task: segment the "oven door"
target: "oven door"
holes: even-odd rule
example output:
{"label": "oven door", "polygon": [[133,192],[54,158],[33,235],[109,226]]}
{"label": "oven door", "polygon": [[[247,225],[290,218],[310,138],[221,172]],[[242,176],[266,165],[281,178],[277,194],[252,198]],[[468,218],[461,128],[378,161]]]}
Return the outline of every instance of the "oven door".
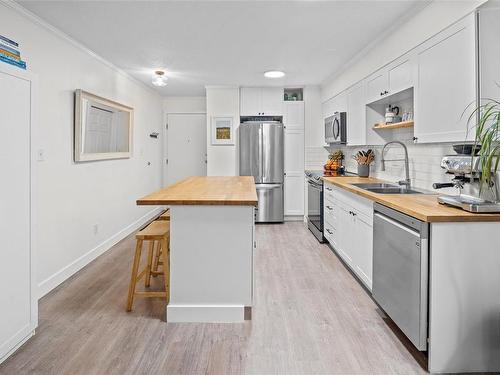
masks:
{"label": "oven door", "polygon": [[322,235],[323,231],[323,183],[316,183],[312,181],[308,180],[308,222]]}

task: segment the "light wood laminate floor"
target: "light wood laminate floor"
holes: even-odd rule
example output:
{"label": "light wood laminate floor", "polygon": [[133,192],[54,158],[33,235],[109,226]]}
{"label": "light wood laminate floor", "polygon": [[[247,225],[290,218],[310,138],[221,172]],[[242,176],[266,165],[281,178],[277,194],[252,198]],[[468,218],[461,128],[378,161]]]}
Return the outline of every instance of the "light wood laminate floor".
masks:
{"label": "light wood laminate floor", "polygon": [[327,246],[319,244],[302,223],[289,223],[282,225],[257,225],[256,278],[256,299],[251,321],[239,324],[164,323],[165,304],[159,300],[137,299],[132,313],[124,312],[134,246],[134,236],[128,237],[40,301],[40,324],[36,335],[14,355],[0,366],[0,374],[238,374],[419,374],[425,372],[395,333],[384,320],[373,301]]}

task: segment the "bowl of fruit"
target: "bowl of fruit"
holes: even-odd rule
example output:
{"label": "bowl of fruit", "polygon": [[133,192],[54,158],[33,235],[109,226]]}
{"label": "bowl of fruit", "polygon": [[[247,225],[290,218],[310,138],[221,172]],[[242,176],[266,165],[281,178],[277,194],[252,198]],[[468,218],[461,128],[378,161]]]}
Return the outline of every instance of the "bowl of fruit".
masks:
{"label": "bowl of fruit", "polygon": [[325,165],[324,166],[324,174],[325,176],[329,176],[337,174],[342,165],[342,160],[344,159],[344,155],[342,151],[338,150],[333,153],[330,154],[328,159]]}

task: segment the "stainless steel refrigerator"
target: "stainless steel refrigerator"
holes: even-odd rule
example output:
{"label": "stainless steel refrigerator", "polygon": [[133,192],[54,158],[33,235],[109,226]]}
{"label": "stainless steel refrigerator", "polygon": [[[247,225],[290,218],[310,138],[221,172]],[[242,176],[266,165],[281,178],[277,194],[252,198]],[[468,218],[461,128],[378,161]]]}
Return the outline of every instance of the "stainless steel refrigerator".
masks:
{"label": "stainless steel refrigerator", "polygon": [[283,126],[282,122],[270,121],[248,121],[240,124],[239,133],[239,174],[242,176],[253,176],[255,180],[258,198],[258,207],[256,211],[256,222],[284,222],[284,194],[283,190],[284,174],[284,155]]}

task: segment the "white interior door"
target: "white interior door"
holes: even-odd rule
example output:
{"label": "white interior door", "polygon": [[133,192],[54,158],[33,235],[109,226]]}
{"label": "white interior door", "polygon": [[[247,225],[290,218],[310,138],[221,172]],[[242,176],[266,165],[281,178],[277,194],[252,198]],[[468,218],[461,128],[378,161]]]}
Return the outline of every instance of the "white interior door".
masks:
{"label": "white interior door", "polygon": [[207,133],[206,128],[207,126],[205,114],[169,114],[167,117],[168,130],[166,140],[167,145],[165,158],[166,174],[167,178],[165,180],[167,184],[171,184],[189,176],[206,176],[207,172],[207,143],[206,139]]}
{"label": "white interior door", "polygon": [[29,81],[0,72],[0,107],[1,111],[0,128],[0,169],[3,178],[0,187],[0,237],[2,241],[0,248],[0,360],[31,331],[31,301],[32,297],[31,292],[30,207],[30,141],[31,85]]}

